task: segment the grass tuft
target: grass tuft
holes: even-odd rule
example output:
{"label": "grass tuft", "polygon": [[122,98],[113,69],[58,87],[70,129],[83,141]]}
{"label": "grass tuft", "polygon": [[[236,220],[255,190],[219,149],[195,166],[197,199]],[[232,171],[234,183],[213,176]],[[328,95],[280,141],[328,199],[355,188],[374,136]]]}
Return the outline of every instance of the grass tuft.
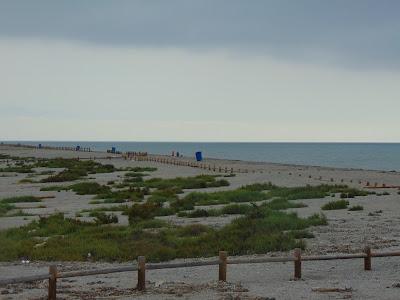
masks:
{"label": "grass tuft", "polygon": [[323,210],[333,210],[346,209],[348,206],[349,205],[349,201],[345,200],[337,200],[335,201],[331,201],[325,204],[320,208]]}

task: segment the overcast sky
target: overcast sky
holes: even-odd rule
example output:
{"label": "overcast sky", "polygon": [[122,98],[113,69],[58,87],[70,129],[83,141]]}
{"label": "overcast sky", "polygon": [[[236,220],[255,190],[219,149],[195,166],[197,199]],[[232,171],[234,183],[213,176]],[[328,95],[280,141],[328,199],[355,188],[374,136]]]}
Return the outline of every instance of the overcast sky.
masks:
{"label": "overcast sky", "polygon": [[153,141],[400,141],[400,0],[307,0],[245,1],[227,0],[111,1],[55,0],[41,1],[0,0],[0,140],[86,140]]}

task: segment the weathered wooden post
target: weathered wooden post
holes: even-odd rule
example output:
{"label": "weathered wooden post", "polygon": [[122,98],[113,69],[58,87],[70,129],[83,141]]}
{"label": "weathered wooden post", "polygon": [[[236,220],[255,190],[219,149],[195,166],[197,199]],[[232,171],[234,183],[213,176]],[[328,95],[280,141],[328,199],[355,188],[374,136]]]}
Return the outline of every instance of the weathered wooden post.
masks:
{"label": "weathered wooden post", "polygon": [[51,300],[56,300],[56,290],[57,272],[57,267],[54,265],[53,265],[49,267],[49,276],[48,295],[48,299]]}
{"label": "weathered wooden post", "polygon": [[139,256],[138,259],[138,275],[137,290],[142,291],[146,290],[145,289],[145,273],[146,269],[145,260],[145,256]]}
{"label": "weathered wooden post", "polygon": [[371,270],[371,248],[368,246],[367,245],[364,249],[364,254],[365,252],[366,256],[364,259],[364,270]]}
{"label": "weathered wooden post", "polygon": [[295,249],[294,250],[294,278],[297,279],[301,279],[301,249],[297,248]]}
{"label": "weathered wooden post", "polygon": [[220,251],[219,254],[219,281],[223,281],[226,282],[227,263],[227,252],[225,251]]}

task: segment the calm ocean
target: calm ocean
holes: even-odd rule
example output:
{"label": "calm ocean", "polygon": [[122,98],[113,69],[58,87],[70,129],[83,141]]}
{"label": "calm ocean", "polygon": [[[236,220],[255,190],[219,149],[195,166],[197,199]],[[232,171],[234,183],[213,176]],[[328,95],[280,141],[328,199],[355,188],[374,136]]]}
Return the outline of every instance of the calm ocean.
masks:
{"label": "calm ocean", "polygon": [[90,147],[95,150],[99,150],[104,151],[112,147],[116,147],[118,151],[145,151],[156,154],[169,154],[173,151],[177,151],[186,156],[194,156],[195,151],[202,151],[204,157],[242,160],[304,165],[324,166],[367,169],[384,170],[390,171],[393,170],[400,171],[400,143],[214,143],[204,142],[194,143],[172,142],[67,142],[61,141],[57,142],[18,141],[19,143],[36,145],[40,143],[51,146],[73,146]]}

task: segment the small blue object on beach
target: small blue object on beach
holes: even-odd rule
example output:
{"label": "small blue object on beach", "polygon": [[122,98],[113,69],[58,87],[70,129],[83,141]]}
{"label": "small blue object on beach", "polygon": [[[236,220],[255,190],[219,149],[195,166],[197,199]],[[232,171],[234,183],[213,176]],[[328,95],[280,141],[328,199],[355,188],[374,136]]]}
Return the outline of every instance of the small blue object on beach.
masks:
{"label": "small blue object on beach", "polygon": [[38,144],[38,148],[41,149],[42,148],[42,144]]}
{"label": "small blue object on beach", "polygon": [[80,145],[76,146],[76,151],[79,151],[80,150],[80,146],[78,146]]}
{"label": "small blue object on beach", "polygon": [[116,151],[116,147],[112,147],[111,149],[111,153],[115,153]]}
{"label": "small blue object on beach", "polygon": [[196,159],[198,161],[202,161],[202,152],[199,151],[195,153]]}

